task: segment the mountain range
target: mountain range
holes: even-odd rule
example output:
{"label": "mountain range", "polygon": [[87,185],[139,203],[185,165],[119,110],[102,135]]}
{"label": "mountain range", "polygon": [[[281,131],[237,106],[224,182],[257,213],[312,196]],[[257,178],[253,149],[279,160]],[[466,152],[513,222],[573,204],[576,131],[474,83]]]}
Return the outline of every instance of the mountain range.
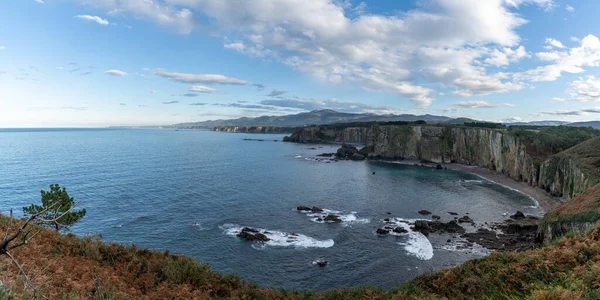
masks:
{"label": "mountain range", "polygon": [[[430,124],[453,124],[457,125],[469,122],[477,122],[477,120],[466,118],[454,118],[427,114],[423,115],[404,114],[396,115],[392,114],[384,115],[380,115],[368,113],[345,113],[327,109],[323,110],[317,110],[295,114],[279,116],[264,116],[253,118],[244,117],[235,119],[224,119],[196,122],[175,124],[167,127],[176,128],[203,128],[210,129],[221,126],[266,126],[297,127],[311,125],[319,125],[339,123],[362,122],[373,122],[414,121],[423,120]],[[560,125],[575,126],[589,126],[600,129],[600,121],[581,122],[571,123],[562,121],[550,120],[544,121],[520,122],[503,123],[505,125],[546,126],[556,126]]]}

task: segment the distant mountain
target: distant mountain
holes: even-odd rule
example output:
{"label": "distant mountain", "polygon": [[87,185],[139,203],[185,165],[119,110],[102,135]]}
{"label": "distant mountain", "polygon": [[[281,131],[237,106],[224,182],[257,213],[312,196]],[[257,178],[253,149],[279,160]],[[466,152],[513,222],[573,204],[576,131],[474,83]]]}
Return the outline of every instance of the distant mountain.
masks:
{"label": "distant mountain", "polygon": [[588,121],[586,122],[577,122],[566,124],[566,126],[587,127],[591,127],[596,129],[600,129],[600,121]]}
{"label": "distant mountain", "polygon": [[504,125],[511,126],[511,125],[518,126],[556,126],[568,124],[569,122],[562,121],[548,120],[543,120],[545,121],[540,121],[522,122],[518,122],[504,123]]}
{"label": "distant mountain", "polygon": [[224,120],[215,120],[200,122],[176,124],[169,127],[178,128],[213,128],[219,126],[295,126],[318,125],[338,123],[361,122],[369,122],[378,121],[382,122],[401,121],[415,121],[422,120],[428,123],[444,123],[455,120],[449,117],[430,115],[414,115],[410,114],[394,115],[392,114],[386,115],[347,113],[338,112],[333,110],[314,110],[314,111],[290,115],[278,116],[263,116],[255,118],[243,118]]}

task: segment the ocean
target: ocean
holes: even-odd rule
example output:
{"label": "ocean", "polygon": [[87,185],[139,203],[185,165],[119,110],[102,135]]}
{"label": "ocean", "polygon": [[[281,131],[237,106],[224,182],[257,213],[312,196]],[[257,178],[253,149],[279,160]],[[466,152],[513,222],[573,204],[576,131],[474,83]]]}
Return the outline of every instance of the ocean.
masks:
{"label": "ocean", "polygon": [[[540,210],[531,198],[468,173],[377,161],[328,161],[314,159],[317,154],[336,151],[337,145],[307,145],[281,142],[283,135],[238,134],[193,130],[136,129],[0,129],[0,211],[5,214],[12,208],[17,216],[22,216],[22,207],[40,201],[39,191],[54,183],[66,187],[69,194],[87,210],[87,216],[70,229],[76,235],[100,234],[104,240],[184,254],[211,265],[214,271],[238,274],[244,279],[269,287],[302,290],[319,290],[366,285],[392,288],[421,274],[452,266],[490,253],[481,247],[462,248],[459,236],[431,234],[427,237],[416,231],[394,235],[378,236],[374,230],[384,225],[384,218],[394,217],[399,220],[430,219],[417,213],[421,209],[429,210],[447,222],[455,217],[447,212],[457,212],[459,217],[467,214],[478,224],[497,222],[518,210],[539,216]],[[333,224],[319,222],[318,215],[296,211],[298,205],[317,206],[341,216],[342,222]],[[265,243],[244,241],[234,235],[245,226],[265,231],[271,240]],[[325,260],[330,263],[325,267],[314,265],[315,260]],[[469,232],[477,228],[467,225]]]}

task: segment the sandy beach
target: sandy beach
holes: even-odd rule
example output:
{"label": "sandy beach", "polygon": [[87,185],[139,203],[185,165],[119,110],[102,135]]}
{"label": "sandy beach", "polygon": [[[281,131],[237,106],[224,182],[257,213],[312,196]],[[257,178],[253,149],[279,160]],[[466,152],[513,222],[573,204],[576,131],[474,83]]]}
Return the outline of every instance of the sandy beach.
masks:
{"label": "sandy beach", "polygon": [[456,170],[473,173],[493,182],[503,185],[516,190],[537,200],[544,213],[563,203],[562,199],[551,195],[544,190],[537,187],[531,186],[524,182],[519,182],[500,173],[487,169],[475,166],[471,166],[458,164],[446,164],[445,167]]}

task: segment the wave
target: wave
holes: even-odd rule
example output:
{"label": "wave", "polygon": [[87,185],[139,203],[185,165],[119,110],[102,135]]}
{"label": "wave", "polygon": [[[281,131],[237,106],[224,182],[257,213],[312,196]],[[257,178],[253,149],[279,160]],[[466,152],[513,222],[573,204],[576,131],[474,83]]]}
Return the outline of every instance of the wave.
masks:
{"label": "wave", "polygon": [[413,231],[410,227],[409,223],[412,223],[418,219],[416,219],[389,218],[388,221],[383,221],[389,226],[398,227],[402,227],[407,233],[397,233],[393,231],[389,233],[390,235],[401,236],[407,236],[407,241],[402,242],[398,242],[398,244],[404,246],[404,250],[408,252],[408,254],[416,257],[421,260],[428,260],[432,259],[434,255],[433,251],[433,247],[431,243],[427,237],[421,233],[417,231]]}
{"label": "wave", "polygon": [[345,213],[341,211],[334,210],[328,209],[323,209],[323,212],[302,211],[298,211],[306,214],[306,215],[310,217],[311,221],[318,223],[334,223],[330,222],[323,221],[325,217],[332,214],[338,216],[341,221],[342,226],[348,226],[354,224],[366,224],[370,223],[370,219],[366,218],[359,218],[357,212],[353,211],[349,213]]}
{"label": "wave", "polygon": [[[270,240],[265,242],[261,242],[261,246],[256,246],[259,247],[269,246],[282,247],[288,247],[292,246],[298,248],[328,248],[333,247],[334,243],[333,239],[323,240],[318,240],[305,235],[294,233],[288,233],[280,231],[270,230],[259,228],[254,228],[260,233],[268,237]],[[225,224],[220,227],[226,235],[236,237],[238,233],[240,233],[245,226],[240,226],[236,224]]]}

